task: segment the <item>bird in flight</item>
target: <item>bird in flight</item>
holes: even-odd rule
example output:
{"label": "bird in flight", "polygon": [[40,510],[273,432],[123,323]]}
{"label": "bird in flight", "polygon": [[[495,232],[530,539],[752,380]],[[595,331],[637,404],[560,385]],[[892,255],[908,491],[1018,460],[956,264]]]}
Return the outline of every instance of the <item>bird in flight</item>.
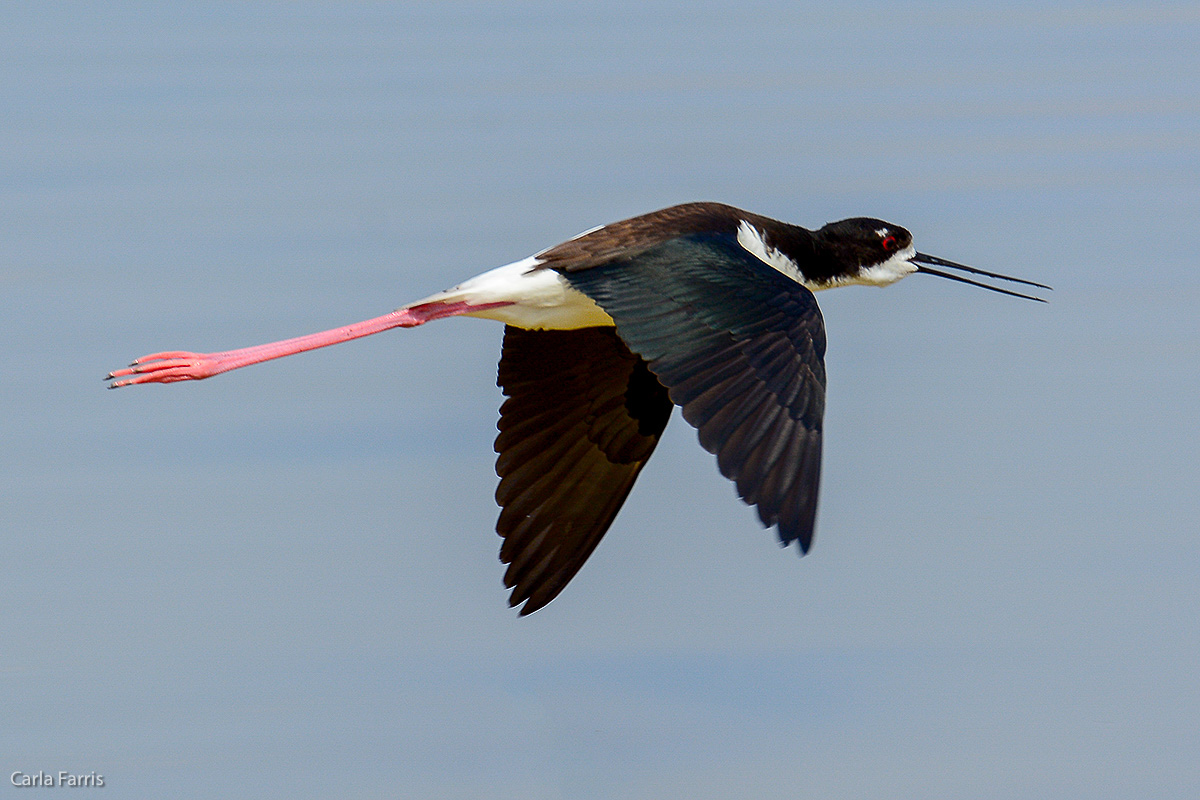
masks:
{"label": "bird in flight", "polygon": [[943,271],[936,267],[1048,289],[1045,285],[969,267],[917,252],[907,229],[873,218],[850,218],[810,230],[718,203],[703,202],[678,205],[592,229],[527,258],[490,271],[383,316],[307,336],[219,353],[167,351],[147,355],[108,375],[112,387],[204,379],[233,369],[390,330],[457,315],[497,320],[506,324],[497,378],[504,395],[496,438],[500,549],[511,605],[531,614],[555,598],[586,561],[612,523],[677,405],[743,501],[755,507],[764,526],[776,528],[782,546],[795,542],[803,555],[811,545],[816,517],[826,379],[824,323],[813,292],[850,284],[885,286],[913,273],[925,273],[1044,303],[1042,299]]}

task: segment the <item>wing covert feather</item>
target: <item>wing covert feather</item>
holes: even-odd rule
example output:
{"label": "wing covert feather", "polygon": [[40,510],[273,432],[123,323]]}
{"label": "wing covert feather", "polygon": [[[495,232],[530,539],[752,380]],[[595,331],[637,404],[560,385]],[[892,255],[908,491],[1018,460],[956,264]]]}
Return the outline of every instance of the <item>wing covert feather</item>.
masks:
{"label": "wing covert feather", "polygon": [[687,234],[622,257],[609,254],[592,264],[576,262],[560,273],[614,318],[617,333],[630,349],[645,360],[698,433],[703,448],[716,455],[721,473],[734,482],[741,499],[755,506],[764,525],[777,527],[782,544],[797,542],[804,553],[812,542],[817,505],[825,387],[825,334],[817,301],[808,289],[747,253],[730,233]]}

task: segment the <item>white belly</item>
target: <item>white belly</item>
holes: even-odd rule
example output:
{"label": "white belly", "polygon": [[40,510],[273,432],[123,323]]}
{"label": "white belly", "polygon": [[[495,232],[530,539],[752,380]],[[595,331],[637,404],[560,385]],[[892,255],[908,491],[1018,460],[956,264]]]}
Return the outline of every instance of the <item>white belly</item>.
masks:
{"label": "white belly", "polygon": [[570,329],[614,325],[612,318],[587,296],[571,287],[561,275],[552,269],[535,269],[538,259],[531,257],[488,271],[447,290],[410,305],[418,305],[434,302],[465,302],[471,304],[512,303],[504,306],[463,314],[469,316],[496,320],[524,329]]}

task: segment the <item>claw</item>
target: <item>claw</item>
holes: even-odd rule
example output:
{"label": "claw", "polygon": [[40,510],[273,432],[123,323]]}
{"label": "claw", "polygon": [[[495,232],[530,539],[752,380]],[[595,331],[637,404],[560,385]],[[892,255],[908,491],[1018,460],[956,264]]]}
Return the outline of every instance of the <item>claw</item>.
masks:
{"label": "claw", "polygon": [[120,388],[126,386],[147,383],[166,383],[187,380],[201,380],[216,373],[219,362],[219,354],[200,354],[183,351],[165,351],[138,358],[128,367],[110,372],[105,380],[115,380],[108,388]]}

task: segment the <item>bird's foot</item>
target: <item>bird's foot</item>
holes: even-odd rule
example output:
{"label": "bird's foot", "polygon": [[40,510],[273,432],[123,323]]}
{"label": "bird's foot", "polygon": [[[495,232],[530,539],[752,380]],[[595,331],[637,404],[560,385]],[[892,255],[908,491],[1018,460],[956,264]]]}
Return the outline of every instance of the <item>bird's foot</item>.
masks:
{"label": "bird's foot", "polygon": [[108,388],[113,389],[131,385],[149,383],[166,383],[190,380],[200,380],[220,372],[220,354],[202,354],[183,351],[165,351],[144,356],[132,362],[129,367],[110,372],[104,379],[113,381]]}

